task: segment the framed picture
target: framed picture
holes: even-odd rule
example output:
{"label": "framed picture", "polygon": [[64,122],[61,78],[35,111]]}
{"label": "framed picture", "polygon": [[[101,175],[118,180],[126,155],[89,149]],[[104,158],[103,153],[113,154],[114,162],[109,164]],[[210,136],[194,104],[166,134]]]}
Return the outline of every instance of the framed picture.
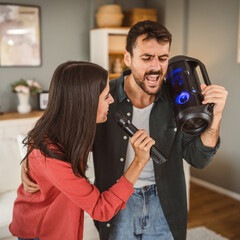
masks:
{"label": "framed picture", "polygon": [[44,91],[40,93],[39,94],[39,109],[41,110],[45,110],[47,106],[48,102],[48,91]]}
{"label": "framed picture", "polygon": [[0,3],[0,67],[15,66],[40,66],[41,62],[40,21],[40,7],[36,6],[22,5],[8,4],[4,3]]}

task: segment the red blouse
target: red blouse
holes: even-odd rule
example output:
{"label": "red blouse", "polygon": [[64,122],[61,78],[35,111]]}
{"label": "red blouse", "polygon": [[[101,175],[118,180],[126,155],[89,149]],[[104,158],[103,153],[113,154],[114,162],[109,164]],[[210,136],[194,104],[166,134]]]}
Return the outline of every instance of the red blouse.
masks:
{"label": "red blouse", "polygon": [[118,182],[109,189],[101,194],[98,189],[84,178],[79,178],[74,175],[70,164],[59,160],[46,158],[41,154],[39,150],[34,150],[29,157],[30,177],[40,186],[40,191],[34,194],[28,193],[24,190],[22,183],[17,192],[17,199],[15,200],[13,212],[13,220],[9,227],[10,230],[13,235],[22,238],[40,238],[40,240],[57,240],[61,239],[76,240],[81,240],[83,237],[83,232],[84,210],[94,219],[101,221],[108,221],[121,209],[125,208],[125,204],[133,192],[133,186],[123,175]]}

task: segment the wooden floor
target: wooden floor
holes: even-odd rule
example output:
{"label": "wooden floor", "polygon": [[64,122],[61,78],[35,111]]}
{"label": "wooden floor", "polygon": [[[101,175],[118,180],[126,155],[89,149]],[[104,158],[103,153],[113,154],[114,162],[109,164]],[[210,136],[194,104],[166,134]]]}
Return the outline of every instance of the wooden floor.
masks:
{"label": "wooden floor", "polygon": [[223,236],[232,240],[240,240],[240,201],[235,200],[226,196],[210,190],[191,182],[190,191],[190,208],[188,220],[188,228],[191,228],[199,226],[204,226],[210,229]]}

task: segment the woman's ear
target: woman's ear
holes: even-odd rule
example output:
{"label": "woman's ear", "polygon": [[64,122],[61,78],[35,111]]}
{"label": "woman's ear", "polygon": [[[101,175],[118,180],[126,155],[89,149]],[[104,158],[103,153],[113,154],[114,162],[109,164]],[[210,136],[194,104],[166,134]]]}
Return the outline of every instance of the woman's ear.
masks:
{"label": "woman's ear", "polygon": [[124,50],[124,62],[126,66],[130,68],[131,66],[131,57],[130,53],[126,50]]}

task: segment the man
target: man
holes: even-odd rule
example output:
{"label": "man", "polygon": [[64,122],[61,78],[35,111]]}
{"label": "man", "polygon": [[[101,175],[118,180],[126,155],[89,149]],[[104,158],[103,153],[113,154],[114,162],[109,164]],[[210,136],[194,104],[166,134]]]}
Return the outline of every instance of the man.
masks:
{"label": "man", "polygon": [[[124,131],[114,122],[115,113],[120,111],[130,118],[135,126],[139,128],[145,128],[150,135],[156,142],[156,146],[168,157],[168,161],[158,166],[153,160],[148,163],[134,187],[135,191],[127,203],[125,209],[121,210],[110,223],[96,223],[102,240],[132,240],[137,239],[148,240],[173,239],[182,240],[186,238],[187,211],[186,191],[183,168],[183,158],[192,165],[198,168],[203,168],[210,162],[218,147],[219,127],[223,109],[225,104],[227,93],[223,87],[213,85],[209,86],[203,85],[204,104],[215,103],[212,124],[206,132],[197,137],[188,137],[183,135],[179,129],[175,133],[176,127],[173,114],[173,108],[164,79],[167,71],[171,40],[171,35],[168,30],[157,22],[143,21],[133,26],[128,33],[126,50],[124,52],[124,62],[131,70],[125,71],[119,79],[110,81],[111,93],[115,101],[110,108],[110,115],[107,122],[98,126],[93,150],[95,169],[95,184],[102,192],[116,182],[133,159],[133,152]],[[104,143],[101,139],[105,139]]]}
{"label": "man", "polygon": [[205,167],[212,159],[219,145],[219,128],[223,110],[226,102],[227,92],[223,87],[215,85],[207,86],[202,84],[202,93],[204,97],[203,104],[214,103],[213,120],[210,127],[198,137],[191,137],[183,135],[180,130],[176,128],[172,104],[165,81],[171,44],[171,35],[167,29],[157,22],[151,21],[145,21],[135,24],[128,33],[126,50],[124,52],[124,62],[129,69],[122,74],[120,78],[110,81],[110,92],[113,97],[114,101],[109,110],[110,115],[107,123],[99,124],[93,148],[95,175],[95,183],[100,191],[104,191],[116,182],[133,160],[133,151],[129,143],[128,137],[115,121],[115,112],[121,112],[130,118],[135,126],[140,129],[144,128],[156,142],[157,146],[169,160],[160,166],[151,160],[146,166],[137,182],[134,186],[135,192],[126,204],[126,208],[122,210],[109,222],[96,222],[101,240],[133,240],[137,239],[146,240],[181,240],[186,239],[187,215],[187,206],[185,180],[183,169],[183,159],[193,166],[199,168]]}

